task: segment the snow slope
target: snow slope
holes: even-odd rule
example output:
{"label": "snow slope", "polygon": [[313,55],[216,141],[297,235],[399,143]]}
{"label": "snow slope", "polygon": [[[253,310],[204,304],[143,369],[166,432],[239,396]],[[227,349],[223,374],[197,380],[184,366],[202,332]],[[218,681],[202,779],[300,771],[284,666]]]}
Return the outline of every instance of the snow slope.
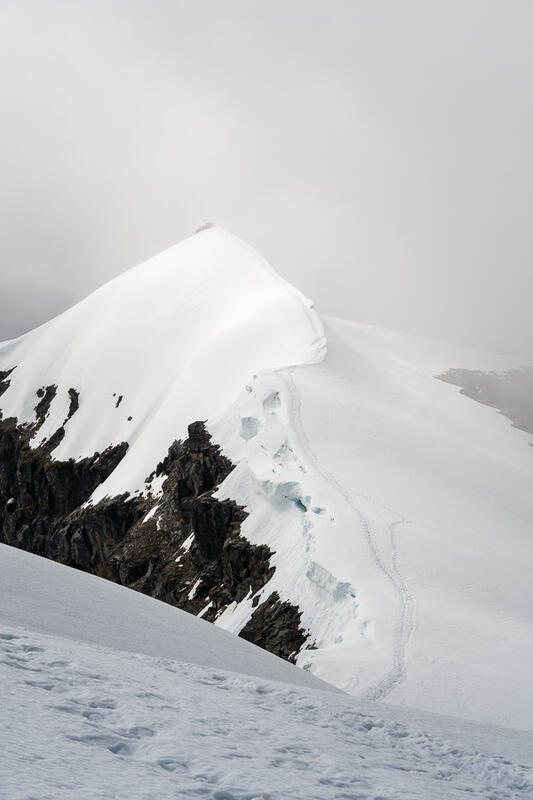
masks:
{"label": "snow slope", "polygon": [[86,456],[126,440],[131,445],[126,456],[105,484],[96,490],[94,499],[136,490],[163,457],[173,439],[186,437],[188,423],[221,413],[255,371],[319,359],[325,344],[322,325],[310,302],[274,272],[268,264],[247,245],[218,227],[205,230],[121,275],[55,319],[16,340],[0,345],[0,370],[16,366],[1,405],[5,417],[16,416],[21,421],[33,421],[36,389],[56,384],[58,393],[34,444],[51,436],[68,416],[70,387],[80,392],[80,408],[65,427],[66,435],[54,454],[57,459]]}
{"label": "snow slope", "polygon": [[[246,506],[249,512],[241,533],[253,542],[270,546],[276,573],[259,594],[265,599],[274,590],[298,606],[315,648],[302,651],[297,664],[333,684],[366,699],[392,701],[477,720],[533,729],[533,684],[528,669],[533,660],[533,585],[531,563],[533,455],[530,438],[490,407],[478,404],[435,376],[452,367],[501,371],[521,361],[481,354],[367,326],[335,320],[327,321],[327,353],[323,325],[311,305],[243,242],[217,228],[201,233],[119,277],[64,314],[18,340],[0,346],[0,370],[17,364],[1,402],[4,414],[31,421],[38,387],[57,384],[59,390],[35,443],[54,432],[67,416],[70,386],[80,391],[80,408],[67,423],[65,437],[53,455],[59,458],[87,455],[127,438],[129,453],[92,497],[142,489],[145,477],[192,420],[208,419],[208,428],[237,467],[218,492]],[[215,621],[218,626],[238,634],[253,612],[252,595],[231,606]]]}
{"label": "snow slope", "polygon": [[0,545],[0,570],[1,618],[12,625],[27,626],[44,633],[166,659],[175,659],[213,668],[219,668],[298,685],[315,687],[330,691],[337,691],[303,671],[242,639],[238,639],[181,610],[106,580],[80,572],[48,560],[5,545]]}
{"label": "snow slope", "polygon": [[[277,672],[276,659],[254,647],[211,626],[143,596],[30,555],[1,546],[0,572],[0,700],[2,712],[0,759],[0,797],[12,800],[140,800],[205,797],[211,800],[428,800],[458,800],[463,797],[508,800],[533,796],[533,736],[522,732],[493,728],[359,700],[340,693],[322,691],[319,684],[307,675],[308,687],[300,685],[305,673],[280,661],[282,672]],[[138,618],[143,635],[148,632],[147,621],[156,626],[165,658],[145,655],[152,647],[127,620]],[[246,676],[234,672],[244,665],[259,671]],[[272,677],[284,676],[285,684],[265,679],[265,671]],[[104,615],[97,590],[106,594]],[[168,657],[173,646],[182,659]],[[165,636],[172,636],[173,645],[165,648]],[[58,613],[59,599],[67,613]],[[115,636],[120,649],[110,646]]]}
{"label": "snow slope", "polygon": [[[314,634],[317,648],[301,652],[297,663],[347,691],[371,699],[386,699],[438,712],[533,729],[533,575],[530,556],[533,513],[533,454],[529,436],[495,411],[460,394],[458,389],[433,377],[451,366],[500,370],[516,365],[515,359],[485,355],[363,325],[329,319],[327,326],[328,352],[320,364],[261,373],[236,402],[231,412],[209,426],[237,467],[220,488],[219,496],[232,496],[252,510],[241,531],[253,542],[266,542],[275,552],[276,573],[264,593],[275,588],[303,609],[302,620]],[[227,610],[215,623],[238,633],[251,612],[251,598]],[[233,432],[241,423],[252,433],[237,440]]]}

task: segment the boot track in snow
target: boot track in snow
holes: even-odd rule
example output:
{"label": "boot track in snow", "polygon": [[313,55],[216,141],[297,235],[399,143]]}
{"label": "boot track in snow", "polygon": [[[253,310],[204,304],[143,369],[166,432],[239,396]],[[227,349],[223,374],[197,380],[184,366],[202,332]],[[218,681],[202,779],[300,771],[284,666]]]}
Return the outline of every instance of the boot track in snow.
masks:
{"label": "boot track in snow", "polygon": [[343,499],[350,507],[358,518],[374,563],[392,585],[398,597],[399,605],[398,619],[395,628],[393,647],[393,663],[388,673],[373,687],[368,688],[363,696],[369,700],[382,700],[403,680],[407,666],[407,653],[409,642],[415,628],[415,601],[399,569],[395,530],[400,526],[408,524],[408,520],[398,519],[389,525],[391,552],[391,563],[388,567],[378,551],[373,530],[369,521],[354,501],[349,492],[330,472],[323,467],[313,450],[303,425],[301,410],[301,399],[292,374],[293,368],[276,370],[276,373],[286,386],[290,400],[290,406],[287,411],[298,441],[307,461],[314,469]]}

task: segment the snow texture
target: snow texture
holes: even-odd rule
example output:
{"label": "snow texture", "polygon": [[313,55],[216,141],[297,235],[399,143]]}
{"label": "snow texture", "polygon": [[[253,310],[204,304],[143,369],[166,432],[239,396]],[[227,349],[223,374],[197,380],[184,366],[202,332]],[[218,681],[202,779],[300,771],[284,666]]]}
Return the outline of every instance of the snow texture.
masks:
{"label": "snow texture", "polygon": [[[251,542],[270,546],[276,573],[259,594],[263,600],[273,591],[298,606],[311,644],[296,661],[301,668],[361,698],[393,702],[471,719],[533,730],[533,574],[530,555],[533,512],[533,452],[528,434],[513,427],[507,418],[461,394],[458,388],[434,378],[451,367],[500,371],[520,365],[520,359],[491,356],[354,323],[327,319],[326,330],[309,301],[279,277],[251,248],[218,228],[210,228],[119,277],[64,314],[18,340],[0,346],[0,369],[16,366],[1,402],[4,414],[32,420],[36,389],[53,384],[59,389],[35,443],[54,432],[67,416],[70,387],[80,392],[80,407],[65,426],[65,437],[53,455],[60,458],[85,456],[126,439],[130,446],[125,459],[93,496],[143,490],[144,480],[175,438],[185,437],[187,423],[206,418],[210,432],[236,466],[217,493],[243,504],[249,513],[241,531]],[[254,613],[252,595],[227,608],[215,625],[237,634]]]}
{"label": "snow texture", "polygon": [[95,491],[93,500],[139,489],[174,439],[186,437],[188,423],[220,413],[256,371],[294,363],[302,363],[318,359],[325,345],[322,325],[310,302],[279,276],[253,249],[222,229],[214,227],[201,232],[119,276],[58,317],[18,339],[0,345],[0,366],[16,366],[1,402],[4,417],[15,416],[21,421],[33,421],[36,389],[56,384],[58,393],[35,440],[36,445],[53,434],[67,419],[70,387],[79,391],[80,407],[66,425],[64,439],[53,454],[59,459],[84,457],[126,440],[131,444],[127,454],[110,478]]}
{"label": "snow texture", "polygon": [[41,632],[161,658],[191,661],[196,664],[242,672],[263,678],[336,691],[332,687],[265,651],[241,639],[236,638],[187,613],[142,594],[97,577],[92,576],[11,547],[0,545],[0,618],[14,625],[28,625]]}
{"label": "snow texture", "polygon": [[[286,683],[236,673],[255,665],[260,672],[278,660],[247,643],[154,600],[28,554],[2,547],[0,594],[0,699],[2,711],[2,745],[0,749],[0,797],[12,800],[160,800],[203,797],[209,800],[444,800],[460,799],[515,800],[533,796],[532,735],[527,733],[475,724],[365,701],[311,686],[321,686],[309,677],[309,687],[297,685],[306,674],[282,662]],[[156,640],[146,643],[147,619],[156,627],[155,637],[165,631],[171,642],[159,657],[145,655]],[[167,657],[172,645],[181,653],[181,661]],[[123,650],[108,645],[116,636]],[[106,595],[104,605],[98,603],[99,589]],[[173,632],[168,624],[170,615],[177,621]]]}
{"label": "snow texture", "polygon": [[[533,662],[533,575],[529,558],[533,512],[533,455],[528,434],[513,427],[508,419],[460,394],[458,389],[435,379],[443,363],[503,370],[516,360],[489,356],[367,326],[329,319],[327,326],[328,352],[319,364],[261,372],[243,391],[228,414],[209,423],[210,430],[237,467],[220,488],[219,497],[233,497],[250,511],[241,531],[253,543],[265,543],[273,550],[276,573],[260,593],[265,598],[273,589],[303,609],[302,622],[311,632],[316,649],[303,650],[296,663],[347,691],[369,699],[391,701],[477,720],[533,729],[533,692],[530,666]],[[241,630],[253,612],[251,596],[227,609],[215,623],[235,633]]]}

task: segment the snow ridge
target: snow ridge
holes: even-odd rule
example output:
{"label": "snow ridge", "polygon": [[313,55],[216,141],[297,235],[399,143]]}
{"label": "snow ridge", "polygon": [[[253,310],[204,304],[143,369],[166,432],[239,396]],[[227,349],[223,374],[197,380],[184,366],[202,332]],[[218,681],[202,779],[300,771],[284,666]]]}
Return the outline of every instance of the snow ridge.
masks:
{"label": "snow ridge", "polygon": [[[233,498],[249,512],[240,532],[254,544],[266,544],[274,553],[275,574],[259,595],[259,602],[275,591],[302,611],[301,624],[309,633],[308,644],[295,663],[344,690],[366,699],[391,701],[528,728],[531,723],[523,699],[531,683],[524,668],[533,639],[527,600],[531,593],[526,564],[515,560],[526,544],[531,513],[531,497],[526,476],[533,475],[528,437],[485,408],[458,396],[434,378],[442,363],[491,364],[499,359],[365,326],[329,321],[327,356],[317,364],[277,368],[257,374],[223,419],[209,420],[210,433],[237,467],[220,488],[220,498]],[[252,595],[228,608],[215,624],[238,633],[255,611]],[[516,676],[515,683],[494,679],[491,657]],[[507,548],[497,524],[513,518],[513,547]],[[485,535],[491,529],[490,550]],[[500,635],[508,644],[497,645]]]}
{"label": "snow ridge", "polygon": [[[330,674],[332,660],[336,686],[380,700],[401,681],[405,670],[407,647],[414,624],[414,603],[398,569],[398,558],[388,567],[378,552],[370,522],[348,492],[331,473],[323,468],[313,451],[301,420],[301,399],[292,375],[293,368],[283,368],[258,374],[234,407],[233,412],[209,428],[237,467],[219,488],[217,496],[232,498],[248,508],[249,514],[241,529],[242,534],[253,543],[267,544],[275,554],[271,562],[275,569],[274,577],[256,594],[260,602],[274,592],[298,606],[302,614],[302,625],[309,631],[308,647],[299,654],[296,663],[318,675]],[[354,656],[353,643],[371,650],[375,647],[368,639],[367,629],[372,623],[361,609],[361,592],[351,570],[351,562],[356,559],[351,540],[359,546],[361,534],[372,559],[378,581],[388,583],[393,591],[389,591],[390,615],[398,617],[393,627],[394,640],[385,644],[387,656],[382,656],[366,678],[361,675],[362,665]],[[241,603],[230,605],[216,621],[217,625],[238,634],[249,620],[254,610],[253,598],[250,593]],[[336,513],[341,508],[351,510],[350,532],[337,524]],[[236,444],[233,431],[241,429],[240,443]],[[376,685],[375,673],[386,673]],[[341,568],[336,550],[346,561]]]}
{"label": "snow ridge", "polygon": [[278,374],[286,384],[293,404],[290,415],[293,428],[297,433],[299,445],[305,453],[308,464],[312,464],[314,468],[341,497],[354,512],[364,533],[373,561],[391,583],[398,595],[399,601],[399,610],[393,645],[393,663],[388,674],[373,687],[367,689],[363,696],[370,700],[382,700],[402,681],[407,665],[407,652],[409,641],[415,628],[415,605],[413,597],[398,568],[398,555],[395,543],[395,527],[406,523],[406,520],[397,520],[389,524],[392,553],[391,563],[388,567],[379,553],[371,523],[354,501],[347,489],[327,470],[323,467],[314,452],[303,425],[301,411],[301,398],[290,370],[285,371],[277,370]]}
{"label": "snow ridge", "polygon": [[278,275],[266,261],[249,246],[222,229],[214,227],[197,234],[112,280],[63,314],[18,339],[0,344],[0,370],[16,367],[0,403],[5,417],[16,417],[20,423],[33,421],[37,389],[50,386],[58,387],[49,412],[33,444],[38,445],[58,430],[68,415],[70,388],[79,393],[79,408],[65,426],[65,435],[53,454],[57,459],[80,458],[127,440],[130,446],[126,455],[112,475],[94,493],[93,500],[142,489],[145,478],[166,453],[171,442],[186,435],[188,423],[222,414],[255,371],[289,364],[315,362],[325,346],[324,328],[310,301]]}

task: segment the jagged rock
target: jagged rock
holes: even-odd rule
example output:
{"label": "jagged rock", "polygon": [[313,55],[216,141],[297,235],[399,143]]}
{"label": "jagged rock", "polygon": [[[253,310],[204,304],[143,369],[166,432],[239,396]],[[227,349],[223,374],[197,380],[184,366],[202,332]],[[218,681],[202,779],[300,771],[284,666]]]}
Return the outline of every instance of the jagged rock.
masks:
{"label": "jagged rock", "polygon": [[[253,545],[239,533],[247,512],[231,500],[218,500],[213,493],[234,467],[220,451],[201,421],[190,424],[186,441],[175,441],[147,481],[147,494],[140,497],[121,496],[105,499],[94,505],[84,505],[96,487],[113,471],[127,450],[126,442],[79,461],[54,460],[51,453],[65,434],[65,426],[79,406],[79,394],[70,388],[70,408],[65,424],[40,446],[33,449],[28,442],[44,420],[57,390],[53,385],[39,391],[35,425],[18,426],[15,419],[0,420],[0,519],[1,541],[112,580],[179,607],[212,621],[228,606],[260,591],[275,573],[270,561],[272,553],[266,545]],[[287,659],[305,643],[298,610],[273,595],[255,611],[242,636]],[[160,497],[151,498],[148,487],[153,476],[166,476]]]}
{"label": "jagged rock", "polygon": [[[211,610],[205,619],[212,619],[231,602],[243,599],[250,590],[258,591],[274,573],[269,561],[272,554],[266,546],[254,546],[240,535],[240,527],[247,514],[234,501],[214,499],[213,492],[234,467],[212,441],[202,421],[189,425],[187,440],[172,443],[167,455],[147,481],[154,475],[167,475],[157,502],[157,516],[132,528],[111,557],[113,576],[120,582],[197,614],[210,602]],[[191,545],[184,551],[184,545],[189,539]]]}
{"label": "jagged rock", "polygon": [[306,642],[306,632],[300,627],[301,615],[297,607],[286,601],[282,602],[277,592],[273,592],[266,601],[259,605],[248,622],[239,635],[246,640],[258,645],[287,660],[294,661],[296,656]]}
{"label": "jagged rock", "polygon": [[57,560],[103,577],[112,578],[109,569],[109,560],[116,547],[125,536],[127,532],[139,519],[146,509],[146,501],[136,498],[130,498],[127,494],[111,498],[106,498],[96,505],[77,510],[66,518],[62,525],[56,527],[52,534],[51,545],[57,547],[58,556]]}
{"label": "jagged rock", "polygon": [[40,428],[44,421],[49,410],[51,404],[57,393],[57,386],[51,385],[43,389],[42,388],[37,391],[37,395],[40,399],[35,408],[36,422],[32,427],[33,432]]}
{"label": "jagged rock", "polygon": [[17,426],[15,419],[0,420],[0,521],[2,541],[63,562],[72,563],[60,555],[66,551],[64,545],[60,546],[55,536],[56,530],[70,514],[88,499],[94,490],[115,468],[126,452],[127,444],[122,444],[79,461],[61,461],[52,459],[50,453],[50,440],[41,447],[31,448],[29,444],[30,429]]}
{"label": "jagged rock", "polygon": [[[4,371],[0,370],[0,396],[7,390],[10,384],[10,380],[8,378],[15,368],[15,367]],[[0,413],[0,420],[1,418],[1,411]]]}
{"label": "jagged rock", "polygon": [[79,394],[76,389],[70,388],[68,391],[70,399],[69,409],[68,412],[67,417],[64,423],[65,424],[70,420],[79,407]]}

